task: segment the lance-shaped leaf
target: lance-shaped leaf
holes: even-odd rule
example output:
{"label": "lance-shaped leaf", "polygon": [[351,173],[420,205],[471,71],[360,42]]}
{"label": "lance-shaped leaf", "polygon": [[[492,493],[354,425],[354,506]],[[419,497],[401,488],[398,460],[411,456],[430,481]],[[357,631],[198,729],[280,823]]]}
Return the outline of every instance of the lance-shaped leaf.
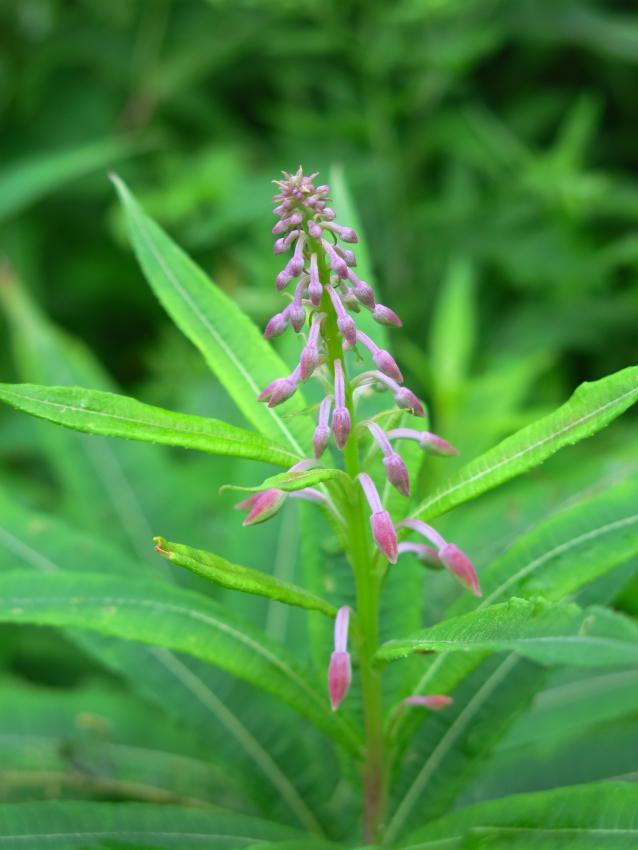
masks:
{"label": "lance-shaped leaf", "polygon": [[595,382],[581,384],[568,402],[552,413],[504,440],[497,446],[469,463],[417,507],[414,515],[423,519],[435,517],[462,503],[467,501],[540,464],[560,449],[592,435],[603,428],[638,400],[638,367],[630,367]]}
{"label": "lance-shaped leaf", "polygon": [[480,651],[492,652],[513,651],[544,664],[562,664],[586,667],[627,666],[638,662],[638,626],[629,619],[604,608],[592,608],[584,610],[575,604],[547,603],[541,600],[531,601],[515,598],[506,602],[449,619],[407,638],[389,641],[381,647],[376,656],[378,661],[390,661],[416,653],[439,651],[457,652]]}
{"label": "lance-shaped leaf", "polygon": [[462,848],[469,850],[506,848],[512,850],[602,850],[612,848],[619,850],[630,850],[638,844],[638,824],[636,820],[636,811],[638,807],[638,786],[634,783],[607,782],[563,788],[545,792],[517,795],[460,809],[430,824],[407,837],[400,847],[406,850],[430,850]]}
{"label": "lance-shaped leaf", "polygon": [[321,612],[331,617],[336,615],[336,607],[329,602],[291,583],[251,568],[234,564],[215,554],[180,544],[168,542],[161,537],[156,537],[155,542],[157,551],[173,563],[186,568],[199,575],[225,587],[244,592],[259,595],[291,605]]}
{"label": "lance-shaped leaf", "polygon": [[148,848],[167,850],[200,850],[204,847],[222,850],[239,850],[264,841],[302,839],[301,834],[290,828],[264,820],[243,815],[159,805],[75,802],[48,802],[6,805],[0,806],[0,834],[6,847],[43,848],[50,850],[70,850],[74,848]]}
{"label": "lance-shaped leaf", "polygon": [[317,690],[297,661],[283,648],[253,628],[235,619],[220,605],[196,593],[161,584],[88,574],[51,573],[41,575],[36,584],[30,572],[15,571],[0,576],[0,621],[85,629],[186,653],[216,666],[278,697],[352,750],[358,746],[358,735],[340,718],[335,718],[329,708],[325,695]]}
{"label": "lance-shaped leaf", "polygon": [[[295,453],[304,454],[302,447],[311,445],[312,427],[310,420],[303,416],[282,417],[279,410],[256,403],[257,394],[274,379],[285,376],[288,370],[269,343],[264,340],[256,326],[228,296],[224,294],[160,227],[145,214],[125,184],[115,175],[113,179],[126,213],[133,247],[147,279],[161,303],[180,329],[203,354],[208,364],[249,422],[266,437],[286,443]],[[284,406],[286,414],[301,413],[307,406],[298,391]]]}
{"label": "lance-shaped leaf", "polygon": [[341,470],[332,468],[314,468],[305,470],[283,472],[265,479],[261,484],[254,486],[232,485],[223,485],[222,490],[233,490],[251,492],[256,492],[271,489],[278,489],[287,492],[292,492],[309,487],[315,487],[320,484],[336,480],[349,491],[352,485],[349,476]]}
{"label": "lance-shaped leaf", "polygon": [[34,384],[0,384],[0,399],[15,408],[35,416],[75,430],[96,435],[110,436],[199,450],[213,454],[240,457],[288,466],[300,458],[292,452],[255,433],[214,419],[179,413],[142,403],[134,399],[116,394],[76,387],[47,387]]}

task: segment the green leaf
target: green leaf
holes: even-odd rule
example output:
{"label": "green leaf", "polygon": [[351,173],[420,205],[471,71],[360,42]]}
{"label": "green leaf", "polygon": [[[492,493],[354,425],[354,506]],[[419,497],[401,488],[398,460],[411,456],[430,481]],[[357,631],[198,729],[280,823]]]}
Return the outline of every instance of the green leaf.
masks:
{"label": "green leaf", "polygon": [[409,637],[390,641],[382,646],[376,655],[377,661],[390,661],[413,654],[444,650],[450,652],[484,651],[488,652],[513,651],[544,664],[561,664],[585,667],[628,666],[638,662],[638,626],[629,619],[602,608],[581,609],[575,604],[557,604],[513,598],[507,602],[449,619]]}
{"label": "green leaf", "polygon": [[222,606],[198,594],[166,585],[87,574],[79,576],[65,573],[43,574],[35,584],[31,573],[17,571],[0,576],[0,621],[46,625],[85,629],[186,653],[216,666],[278,697],[352,750],[358,747],[358,734],[330,711],[326,695],[316,690],[296,661],[284,648],[267,639],[264,635],[231,617]]}
{"label": "green leaf", "polygon": [[233,564],[216,554],[192,548],[188,546],[169,542],[160,537],[155,537],[156,550],[170,561],[218,584],[235,590],[258,595],[310,610],[317,610],[331,617],[335,617],[337,609],[330,603],[302,588],[273,576],[248,567]]}
{"label": "green leaf", "polygon": [[[255,798],[265,799],[265,811],[272,811],[275,804],[280,804],[282,818],[293,812],[296,822],[314,832],[321,832],[317,819],[291,776],[307,775],[306,750],[298,746],[294,748],[304,766],[282,762],[281,740],[274,731],[277,718],[270,716],[264,728],[262,712],[254,713],[257,719],[246,717],[250,702],[239,695],[238,705],[233,702],[238,689],[236,679],[228,696],[220,686],[220,671],[186,656],[180,656],[168,650],[89,632],[71,629],[66,636],[103,665],[128,681],[144,698],[172,715],[180,724],[194,729],[219,753],[228,752],[238,784]],[[144,575],[145,579],[153,578],[148,565],[137,562],[121,551],[68,527],[54,518],[21,510],[13,500],[5,499],[0,490],[0,567],[7,570],[26,566],[40,573],[68,571],[84,574],[88,563],[92,570],[118,575]],[[266,727],[269,735],[261,734]]]}
{"label": "green leaf", "polygon": [[204,847],[225,850],[237,850],[263,840],[282,840],[300,835],[293,830],[268,821],[242,815],[158,805],[74,802],[0,805],[0,841],[8,847],[46,847],[52,850],[66,850],[70,848],[121,847],[185,850]]}
{"label": "green leaf", "polygon": [[254,486],[230,485],[223,485],[222,490],[226,489],[250,492],[256,492],[275,488],[288,492],[293,492],[308,487],[312,487],[325,482],[337,480],[350,492],[351,488],[351,480],[348,475],[341,470],[332,468],[323,468],[319,467],[306,470],[283,472],[265,479],[261,484]]}
{"label": "green leaf", "polygon": [[638,785],[632,783],[607,782],[563,788],[546,792],[512,796],[458,810],[432,823],[409,836],[401,846],[405,850],[432,850],[460,848],[464,850],[503,850],[603,850],[632,850],[638,844],[638,823],[635,816],[638,806]]}
{"label": "green leaf", "polygon": [[104,169],[134,152],[134,144],[124,139],[108,139],[79,147],[36,155],[8,164],[0,173],[0,220],[10,217],[52,191],[64,186],[71,180],[100,169]]}
{"label": "green leaf", "polygon": [[638,367],[630,367],[598,381],[581,385],[567,403],[554,412],[504,440],[497,446],[469,463],[455,474],[433,494],[420,504],[414,515],[422,519],[433,518],[538,465],[560,449],[592,435],[603,428],[638,400]]}
{"label": "green leaf", "polygon": [[46,387],[33,384],[0,384],[0,399],[17,409],[46,420],[80,431],[96,435],[112,436],[203,451],[213,454],[240,457],[288,466],[299,460],[298,456],[259,435],[214,419],[178,413],[149,405],[121,395],[76,387]]}
{"label": "green leaf", "polygon": [[287,416],[305,411],[306,404],[299,391],[285,405],[286,420],[277,408],[270,408],[256,401],[257,396],[268,383],[287,374],[285,365],[261,335],[256,327],[234,302],[210,281],[204,273],[168,236],[162,229],[145,214],[121,179],[114,175],[113,180],[126,213],[134,249],[144,272],[157,297],[180,329],[202,353],[211,368],[249,422],[266,437],[283,442],[301,456],[305,453],[303,447],[311,444],[312,425],[305,416]]}

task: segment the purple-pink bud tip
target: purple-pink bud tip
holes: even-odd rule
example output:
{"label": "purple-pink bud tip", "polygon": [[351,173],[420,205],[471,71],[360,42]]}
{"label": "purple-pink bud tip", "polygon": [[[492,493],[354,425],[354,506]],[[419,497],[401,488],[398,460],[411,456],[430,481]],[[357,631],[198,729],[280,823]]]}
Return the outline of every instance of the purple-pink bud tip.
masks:
{"label": "purple-pink bud tip", "polygon": [[344,448],[350,432],[351,426],[350,414],[347,408],[342,406],[334,409],[332,417],[332,428],[337,446],[341,451]]}
{"label": "purple-pink bud tip", "polygon": [[403,383],[403,376],[393,357],[386,351],[382,349],[378,349],[372,354],[373,360],[377,368],[383,373],[399,383]]}
{"label": "purple-pink bud tip", "polygon": [[249,512],[243,522],[244,527],[260,523],[266,521],[277,513],[286,498],[286,492],[273,488],[252,495],[235,506],[238,510],[246,510]]}
{"label": "purple-pink bud tip", "polygon": [[398,556],[398,543],[396,531],[394,525],[388,512],[384,510],[372,513],[370,520],[373,537],[379,549],[392,564],[396,564]]}
{"label": "purple-pink bud tip", "polygon": [[472,593],[478,597],[482,596],[476,571],[470,559],[454,544],[447,544],[439,549],[438,554],[439,559],[448,570],[457,577],[460,582]]}
{"label": "purple-pink bud tip", "polygon": [[421,417],[425,417],[425,409],[414,393],[406,387],[401,387],[395,394],[395,401],[398,407],[410,410],[414,414]]}
{"label": "purple-pink bud tip", "polygon": [[455,456],[459,454],[459,450],[450,443],[438,435],[428,432],[421,432],[420,441],[422,448],[429,453],[440,456]]}
{"label": "purple-pink bud tip", "polygon": [[337,710],[339,706],[346,696],[350,687],[352,677],[350,655],[347,651],[334,651],[331,656],[328,672],[328,684],[331,707],[333,711]]}
{"label": "purple-pink bud tip", "polygon": [[409,497],[410,493],[410,485],[409,474],[405,463],[401,457],[397,452],[391,452],[384,457],[383,464],[389,481],[404,497]]}
{"label": "purple-pink bud tip", "polygon": [[398,327],[398,328],[402,327],[402,322],[398,315],[391,309],[381,304],[376,304],[373,309],[372,315],[375,321],[382,325]]}

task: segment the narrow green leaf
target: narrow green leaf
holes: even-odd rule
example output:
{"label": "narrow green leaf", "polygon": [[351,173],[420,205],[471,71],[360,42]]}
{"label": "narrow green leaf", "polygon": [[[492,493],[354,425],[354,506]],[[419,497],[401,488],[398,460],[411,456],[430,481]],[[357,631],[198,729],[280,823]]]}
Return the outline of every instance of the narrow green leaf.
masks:
{"label": "narrow green leaf", "polygon": [[327,601],[293,584],[257,570],[231,563],[216,554],[192,548],[188,546],[169,542],[160,537],[155,537],[156,550],[170,561],[218,584],[239,591],[259,595],[291,605],[311,610],[317,610],[331,617],[336,615],[337,608]]}
{"label": "narrow green leaf", "polygon": [[497,446],[464,466],[416,509],[415,516],[424,519],[433,518],[538,465],[564,446],[571,445],[599,431],[638,400],[638,367],[630,367],[598,381],[582,384],[575,392],[568,402],[553,413],[507,438]]}
{"label": "narrow green leaf", "polygon": [[444,850],[461,847],[465,850],[502,850],[594,850],[608,850],[633,850],[638,844],[638,822],[636,818],[638,807],[638,786],[634,783],[607,782],[563,788],[545,792],[512,796],[455,811],[409,836],[400,847],[404,850]]}
{"label": "narrow green leaf", "polygon": [[444,404],[453,401],[468,377],[469,365],[473,351],[476,332],[475,306],[473,297],[474,283],[473,268],[467,260],[457,259],[452,263],[438,297],[430,333],[431,368],[432,376],[435,381],[437,397]]}
{"label": "narrow green leaf", "polygon": [[0,220],[10,217],[52,191],[64,186],[70,181],[96,170],[106,168],[134,152],[134,145],[126,139],[108,139],[79,147],[53,152],[48,151],[6,165],[0,174]]}
{"label": "narrow green leaf", "polygon": [[166,585],[87,574],[81,576],[63,573],[43,574],[35,584],[31,573],[17,571],[0,576],[0,621],[36,624],[85,629],[186,653],[216,666],[278,697],[352,750],[358,747],[358,734],[330,711],[326,696],[315,688],[294,658],[282,647],[269,640],[261,633],[231,617],[222,606],[198,594]]}
{"label": "narrow green leaf", "polygon": [[638,626],[629,619],[602,608],[581,609],[576,604],[550,603],[513,598],[507,602],[446,620],[407,638],[389,641],[381,647],[376,656],[378,661],[391,661],[416,653],[439,651],[455,652],[482,651],[492,652],[513,651],[544,664],[561,664],[585,667],[629,666],[638,662]]}
{"label": "narrow green leaf", "polygon": [[295,830],[264,820],[237,814],[227,814],[168,806],[126,803],[53,802],[0,805],[0,843],[8,847],[46,847],[52,850],[67,850],[71,848],[108,847],[146,847],[165,850],[200,850],[204,847],[225,850],[238,850],[264,840],[283,840],[300,835]]}
{"label": "narrow green leaf", "polygon": [[312,469],[280,473],[266,479],[260,484],[255,486],[229,485],[223,485],[222,490],[226,489],[250,492],[256,492],[275,488],[288,492],[292,492],[309,487],[314,487],[322,483],[337,480],[346,488],[351,489],[351,480],[348,475],[341,470],[332,468],[314,468]]}
{"label": "narrow green leaf", "polygon": [[17,409],[75,430],[96,435],[112,436],[203,451],[213,454],[248,458],[288,466],[299,460],[299,456],[259,435],[214,419],[183,414],[148,405],[131,398],[111,393],[75,387],[46,387],[33,384],[0,384],[0,399]]}
{"label": "narrow green leaf", "polygon": [[[282,763],[281,740],[260,734],[263,721],[261,712],[250,715],[248,702],[240,697],[237,705],[233,701],[238,689],[234,681],[231,695],[225,695],[219,681],[225,674],[188,656],[181,656],[166,649],[84,631],[71,629],[67,634],[70,639],[106,667],[124,679],[147,700],[168,712],[183,726],[194,729],[220,753],[228,751],[238,786],[266,799],[266,811],[272,810],[274,800],[281,801],[282,817],[292,813],[299,824],[313,832],[322,832],[306,798],[290,775],[307,775],[307,768]],[[27,567],[40,573],[67,571],[84,574],[88,563],[94,571],[117,575],[153,577],[148,565],[134,560],[121,551],[66,526],[55,518],[22,510],[0,492],[0,567],[6,570]],[[268,732],[272,735],[276,719],[269,716],[267,723]],[[303,764],[306,751],[296,746],[295,751]],[[319,618],[307,618],[313,622]]]}
{"label": "narrow green leaf", "polygon": [[180,329],[202,353],[211,368],[249,422],[266,437],[285,442],[295,453],[304,454],[304,446],[311,445],[312,425],[305,416],[288,416],[301,413],[307,406],[299,391],[285,405],[285,419],[279,410],[256,402],[256,397],[269,382],[287,374],[285,365],[261,335],[256,327],[234,302],[210,281],[204,273],[168,236],[161,228],[144,213],[122,180],[114,175],[113,180],[127,215],[133,247],[144,272],[157,297]]}

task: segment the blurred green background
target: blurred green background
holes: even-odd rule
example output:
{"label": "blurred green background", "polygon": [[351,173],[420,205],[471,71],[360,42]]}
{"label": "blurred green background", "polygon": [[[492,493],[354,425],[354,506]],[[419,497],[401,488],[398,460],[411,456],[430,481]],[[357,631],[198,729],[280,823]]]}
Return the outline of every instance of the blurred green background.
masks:
{"label": "blurred green background", "polygon": [[[5,0],[1,7],[0,114],[2,249],[37,300],[57,322],[83,338],[125,386],[147,379],[170,346],[168,322],[153,301],[122,238],[121,223],[105,173],[108,165],[124,174],[152,214],[261,322],[275,303],[271,282],[278,266],[271,254],[270,180],[284,167],[326,171],[332,162],[342,163],[360,210],[383,297],[405,317],[409,342],[397,350],[408,370],[422,374],[432,314],[451,263],[460,257],[472,266],[477,314],[471,369],[480,370],[491,361],[543,351],[552,365],[537,396],[560,395],[579,380],[615,370],[635,359],[638,246],[638,146],[638,13],[634,3],[557,0],[460,0],[208,2],[201,0],[75,0]],[[27,185],[17,179],[31,164]],[[176,364],[164,355],[162,371]]]}

